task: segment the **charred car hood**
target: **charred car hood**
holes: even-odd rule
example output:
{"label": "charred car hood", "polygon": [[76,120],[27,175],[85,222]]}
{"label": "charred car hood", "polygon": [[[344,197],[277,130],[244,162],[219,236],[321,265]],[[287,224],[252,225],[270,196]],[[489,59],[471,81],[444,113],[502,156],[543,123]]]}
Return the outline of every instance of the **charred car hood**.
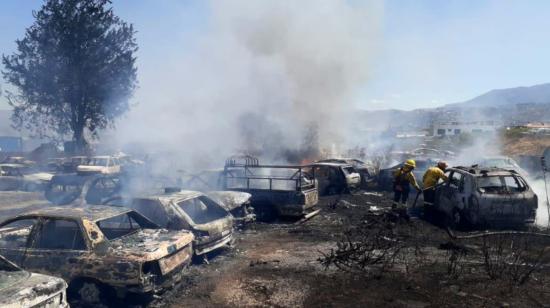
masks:
{"label": "charred car hood", "polygon": [[67,285],[62,279],[54,277],[22,271],[8,272],[0,271],[0,307],[32,307],[41,303],[61,293],[66,289]]}
{"label": "charred car hood", "polygon": [[25,175],[24,177],[26,180],[37,181],[49,181],[53,178],[53,174],[49,173],[41,172],[42,173],[37,173]]}
{"label": "charred car hood", "polygon": [[132,257],[144,262],[158,259],[170,254],[192,243],[194,237],[192,233],[184,230],[180,231],[171,231],[163,229],[144,229],[135,233],[110,241],[110,247],[112,254],[121,256],[125,258]]}
{"label": "charred car hood", "polygon": [[212,235],[221,234],[228,230],[231,231],[233,226],[233,222],[231,216],[226,216],[226,217],[218,219],[214,221],[202,224],[197,224],[193,226],[193,229],[201,231],[208,232],[212,237]]}
{"label": "charred car hood", "polygon": [[215,191],[206,193],[207,196],[213,199],[219,203],[222,207],[228,211],[231,211],[241,206],[245,203],[249,201],[252,195],[248,193],[243,192],[229,191]]}

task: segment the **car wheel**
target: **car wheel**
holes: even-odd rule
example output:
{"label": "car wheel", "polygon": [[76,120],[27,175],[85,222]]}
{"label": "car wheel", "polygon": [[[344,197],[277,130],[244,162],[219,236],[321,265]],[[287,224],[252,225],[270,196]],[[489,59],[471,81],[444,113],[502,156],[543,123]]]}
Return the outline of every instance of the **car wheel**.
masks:
{"label": "car wheel", "polygon": [[77,279],[71,283],[68,290],[68,294],[71,298],[71,301],[74,301],[78,303],[78,306],[91,307],[107,307],[108,300],[111,295],[110,289],[106,286],[93,280],[87,279]]}

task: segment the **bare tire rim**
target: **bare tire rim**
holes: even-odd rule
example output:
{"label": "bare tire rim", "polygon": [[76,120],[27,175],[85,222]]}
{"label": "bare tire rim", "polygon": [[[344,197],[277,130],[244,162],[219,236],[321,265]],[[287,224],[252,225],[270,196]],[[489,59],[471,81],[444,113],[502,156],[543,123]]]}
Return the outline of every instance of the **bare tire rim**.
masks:
{"label": "bare tire rim", "polygon": [[82,286],[78,292],[80,296],[80,297],[84,302],[91,303],[98,303],[100,300],[100,291],[98,287],[95,283],[84,282]]}

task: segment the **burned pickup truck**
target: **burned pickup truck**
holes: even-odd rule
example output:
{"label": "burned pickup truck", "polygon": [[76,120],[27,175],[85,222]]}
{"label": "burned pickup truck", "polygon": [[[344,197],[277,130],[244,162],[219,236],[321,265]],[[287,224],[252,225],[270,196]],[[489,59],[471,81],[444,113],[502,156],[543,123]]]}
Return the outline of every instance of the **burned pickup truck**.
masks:
{"label": "burned pickup truck", "polygon": [[52,207],[15,216],[0,223],[0,253],[26,270],[61,277],[69,283],[68,293],[72,300],[89,305],[97,305],[116,295],[123,296],[128,292],[141,294],[159,291],[177,281],[181,277],[182,271],[191,261],[193,235],[186,231],[170,231],[162,229],[137,212],[125,208],[101,206],[92,206],[85,208]]}
{"label": "burned pickup truck", "polygon": [[521,225],[534,223],[538,204],[538,198],[525,179],[517,171],[498,168],[482,168],[474,165],[473,167],[457,167],[447,169],[446,174],[449,178],[448,182],[439,184],[436,189],[435,209],[445,214],[449,225],[454,228],[466,225]]}
{"label": "burned pickup truck", "polygon": [[274,165],[260,165],[258,159],[250,156],[230,157],[226,162],[221,178],[222,189],[227,190],[246,192],[252,194],[251,203],[257,215],[259,220],[269,220],[276,216],[288,216],[299,217],[310,213],[318,202],[318,192],[313,168],[306,166]]}

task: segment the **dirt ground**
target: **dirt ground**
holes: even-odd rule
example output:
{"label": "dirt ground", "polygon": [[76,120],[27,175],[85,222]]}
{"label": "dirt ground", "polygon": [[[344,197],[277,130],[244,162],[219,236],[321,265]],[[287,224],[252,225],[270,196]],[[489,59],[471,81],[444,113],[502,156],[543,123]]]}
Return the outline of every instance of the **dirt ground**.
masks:
{"label": "dirt ground", "polygon": [[359,224],[370,206],[387,209],[390,205],[387,196],[360,193],[354,196],[343,196],[344,202],[337,203],[334,197],[322,198],[320,206],[322,210],[321,214],[304,223],[282,222],[271,224],[257,224],[238,234],[235,247],[212,258],[210,264],[191,267],[185,281],[154,304],[175,307],[196,306],[211,307],[380,307],[490,307],[499,306],[530,307],[545,306],[550,300],[550,288],[548,272],[541,270],[534,274],[530,281],[519,287],[509,286],[509,282],[489,279],[479,267],[468,268],[469,272],[457,276],[449,274],[448,264],[449,252],[438,247],[449,243],[450,238],[445,230],[419,219],[401,223],[417,233],[410,238],[421,236],[421,249],[427,256],[423,261],[411,256],[410,267],[407,271],[399,266],[384,273],[373,275],[362,273],[347,273],[331,267],[327,269],[317,260],[336,246],[345,231],[351,226]]}
{"label": "dirt ground", "polygon": [[[319,206],[322,210],[320,214],[305,222],[283,221],[272,223],[257,223],[237,232],[234,246],[209,257],[209,263],[191,265],[182,281],[173,288],[146,305],[153,307],[184,307],[188,306],[211,307],[439,307],[546,307],[550,301],[550,287],[548,267],[544,266],[537,268],[521,286],[511,283],[509,278],[490,278],[481,264],[474,262],[480,258],[458,255],[458,262],[450,262],[453,250],[445,247],[453,247],[446,231],[421,219],[399,220],[390,225],[403,235],[398,238],[404,243],[405,259],[396,262],[393,267],[372,272],[345,272],[334,267],[326,268],[318,261],[344,238],[344,231],[365,222],[372,211],[388,209],[390,205],[388,197],[377,193],[360,192],[352,196],[333,197],[322,197]],[[39,194],[0,192],[0,217],[4,218],[42,202]],[[460,243],[454,240],[455,245],[479,248],[479,242]],[[550,241],[538,241],[531,245],[543,248],[550,245]]]}

